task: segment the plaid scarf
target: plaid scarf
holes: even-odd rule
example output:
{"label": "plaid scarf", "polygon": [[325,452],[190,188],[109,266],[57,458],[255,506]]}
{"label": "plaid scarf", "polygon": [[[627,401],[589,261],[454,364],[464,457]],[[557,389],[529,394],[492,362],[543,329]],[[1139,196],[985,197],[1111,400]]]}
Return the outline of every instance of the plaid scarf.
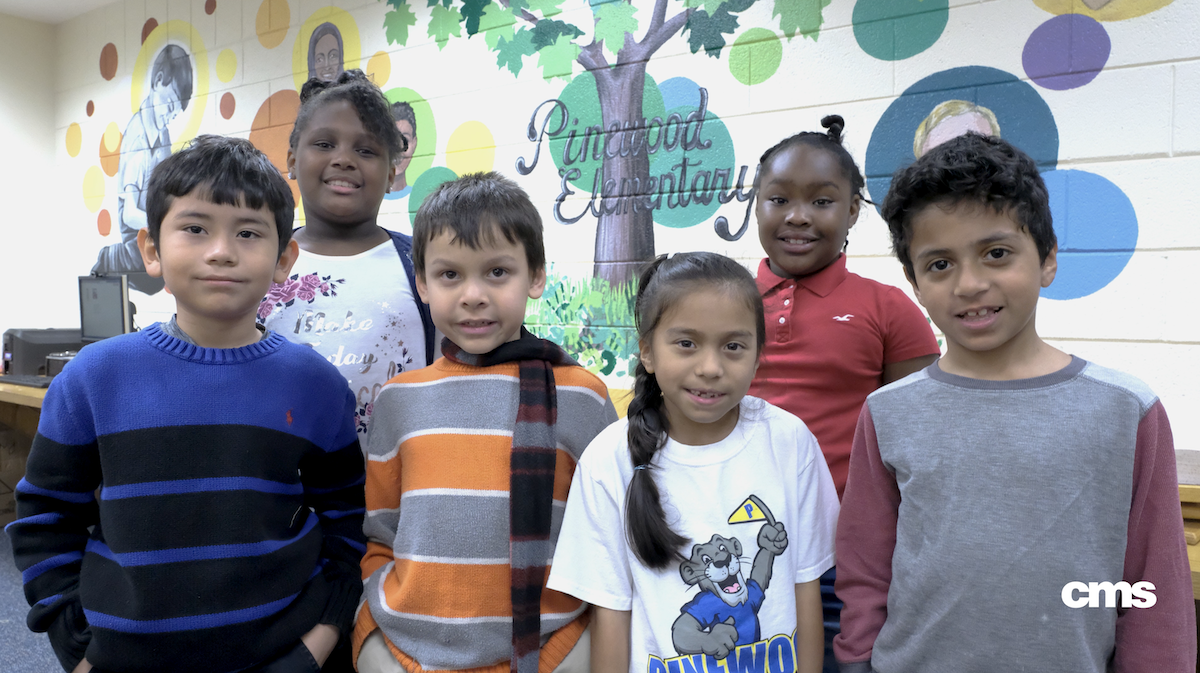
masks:
{"label": "plaid scarf", "polygon": [[465,352],[448,339],[443,339],[442,352],[450,361],[470,366],[485,367],[516,361],[519,366],[519,404],[515,421],[510,462],[510,570],[513,619],[513,652],[509,668],[515,673],[538,673],[540,645],[540,606],[542,590],[552,549],[550,538],[556,458],[556,390],[552,365],[578,365],[557,344],[535,337],[522,326],[520,339],[502,344],[493,351],[480,355]]}

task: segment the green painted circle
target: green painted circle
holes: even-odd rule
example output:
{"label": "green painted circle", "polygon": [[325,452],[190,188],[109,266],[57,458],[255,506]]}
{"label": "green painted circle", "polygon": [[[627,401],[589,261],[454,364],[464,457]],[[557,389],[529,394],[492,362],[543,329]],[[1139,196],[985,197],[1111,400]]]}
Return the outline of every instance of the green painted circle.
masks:
{"label": "green painted circle", "polygon": [[430,168],[421,173],[412,186],[412,190],[408,200],[410,223],[415,223],[415,217],[419,208],[427,197],[439,186],[445,182],[456,179],[458,175],[451,169],[439,166]]}
{"label": "green painted circle", "polygon": [[[564,130],[549,141],[548,149],[558,170],[579,169],[580,175],[569,183],[587,195],[592,191],[598,171],[603,171],[603,150],[600,151],[601,159],[593,159],[593,152],[587,152],[585,158],[580,160],[585,139],[589,140],[589,147],[594,148],[597,141],[597,134],[593,133],[589,139],[586,130],[592,126],[604,127],[595,77],[589,71],[577,76],[564,87],[558,98],[567,106],[568,117]],[[666,117],[665,108],[658,85],[648,73],[645,77],[641,117],[648,121],[656,117]],[[555,111],[551,116],[548,131],[556,129],[561,122],[561,113]],[[563,156],[572,132],[576,133],[571,143],[571,157]],[[603,135],[599,136],[599,141],[603,149]]]}
{"label": "green painted circle", "polygon": [[781,63],[783,50],[781,41],[773,31],[762,28],[752,28],[742,33],[735,41],[729,55],[729,66],[731,74],[741,83],[751,85],[763,83],[776,73]]}
{"label": "green painted circle", "polygon": [[859,45],[867,54],[881,60],[892,61],[907,59],[924,51],[937,42],[947,25],[949,9],[949,0],[857,0],[852,15],[853,31]]}
{"label": "green painted circle", "polygon": [[412,106],[416,119],[416,150],[406,171],[406,177],[408,185],[414,185],[423,173],[431,168],[436,153],[437,143],[437,134],[434,116],[431,108],[425,98],[412,89],[397,87],[384,93],[390,103],[407,102]]}
{"label": "green painted circle", "polygon": [[[686,157],[689,165],[683,194],[688,200],[688,206],[669,208],[668,196],[663,195],[661,206],[652,212],[655,223],[672,228],[686,228],[708,221],[721,205],[712,188],[714,180],[713,172],[718,169],[730,170],[731,174],[723,191],[728,191],[737,180],[737,169],[733,141],[724,123],[710,111],[706,111],[701,139],[712,143],[710,147],[683,150],[681,142],[670,150],[661,150],[651,156],[650,175],[659,180],[656,190],[662,192],[662,175],[671,173],[677,180],[682,170],[680,165]],[[686,120],[688,115],[696,111],[696,106],[682,106],[671,109],[668,113],[676,113]],[[704,198],[711,198],[710,202],[705,204],[695,199],[697,191]],[[708,177],[704,178],[701,173],[707,171]],[[706,181],[709,188],[705,189]],[[676,182],[676,192],[679,186]]]}

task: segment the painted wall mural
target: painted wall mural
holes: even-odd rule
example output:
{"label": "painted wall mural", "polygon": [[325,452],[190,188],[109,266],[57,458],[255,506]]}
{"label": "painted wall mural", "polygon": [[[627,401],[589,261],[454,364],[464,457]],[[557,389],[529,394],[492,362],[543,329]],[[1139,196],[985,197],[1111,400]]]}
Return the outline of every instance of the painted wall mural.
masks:
{"label": "painted wall mural", "polygon": [[[954,6],[947,0],[334,0],[325,5],[297,0],[182,0],[120,3],[71,22],[89,47],[74,57],[91,79],[66,91],[59,125],[65,147],[60,168],[83,188],[77,208],[88,217],[97,270],[132,272],[142,323],[170,310],[170,299],[143,273],[132,241],[144,223],[144,182],[153,166],[200,132],[248,136],[283,171],[300,88],[308,77],[331,79],[344,69],[361,68],[384,90],[407,146],[381,210],[381,224],[407,232],[422,200],[440,183],[468,172],[498,169],[520,182],[543,210],[550,266],[546,297],[530,307],[530,326],[558,341],[616,386],[628,385],[633,338],[630,281],[639,266],[660,252],[704,248],[733,255],[753,268],[762,253],[753,232],[753,184],[761,151],[795,131],[816,129],[821,115],[837,112],[847,119],[847,144],[867,176],[869,198],[881,203],[894,172],[946,139],[971,130],[1006,137],[1036,158],[1048,185],[1060,247],[1058,280],[1042,293],[1060,339],[1096,340],[1087,326],[1053,319],[1128,301],[1147,269],[1135,266],[1147,237],[1163,241],[1155,204],[1121,162],[1164,156],[1164,150],[1130,145],[1111,153],[1087,148],[1122,108],[1114,83],[1167,26],[1200,20],[1195,6],[1163,0],[1034,0]],[[899,267],[887,257],[885,226],[870,212],[851,233],[850,269],[904,287]],[[1143,59],[1147,64],[1196,61],[1199,47],[1189,35]],[[1098,338],[1116,343],[1141,337],[1115,328]]]}

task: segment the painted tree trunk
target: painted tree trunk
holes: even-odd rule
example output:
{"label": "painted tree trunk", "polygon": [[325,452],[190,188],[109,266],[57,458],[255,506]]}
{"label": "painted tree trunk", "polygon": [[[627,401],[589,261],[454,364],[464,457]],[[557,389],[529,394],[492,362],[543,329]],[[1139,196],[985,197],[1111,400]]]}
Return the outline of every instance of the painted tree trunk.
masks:
{"label": "painted tree trunk", "polygon": [[655,250],[652,212],[646,206],[649,189],[649,157],[645,147],[645,135],[643,111],[643,90],[646,72],[646,60],[594,71],[606,135],[599,217],[594,249],[594,276],[605,279],[615,286],[631,281],[645,263],[654,258]]}

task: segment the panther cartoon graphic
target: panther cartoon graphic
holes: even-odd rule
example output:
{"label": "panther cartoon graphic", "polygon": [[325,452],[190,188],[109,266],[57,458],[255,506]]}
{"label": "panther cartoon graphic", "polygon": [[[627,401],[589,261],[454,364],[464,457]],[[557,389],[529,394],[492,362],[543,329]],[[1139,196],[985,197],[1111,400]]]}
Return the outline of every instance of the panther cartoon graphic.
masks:
{"label": "panther cartoon graphic", "polygon": [[758,551],[752,563],[748,581],[744,574],[743,546],[738,539],[713,535],[709,542],[693,545],[690,558],[680,563],[680,575],[688,586],[699,586],[701,592],[681,608],[681,613],[672,626],[672,641],[679,655],[702,653],[721,660],[737,645],[752,643],[761,639],[761,632],[758,614],[771,579],[774,559],[786,549],[788,542],[784,524],[775,522],[769,511],[761,505],[766,521],[757,534]]}

